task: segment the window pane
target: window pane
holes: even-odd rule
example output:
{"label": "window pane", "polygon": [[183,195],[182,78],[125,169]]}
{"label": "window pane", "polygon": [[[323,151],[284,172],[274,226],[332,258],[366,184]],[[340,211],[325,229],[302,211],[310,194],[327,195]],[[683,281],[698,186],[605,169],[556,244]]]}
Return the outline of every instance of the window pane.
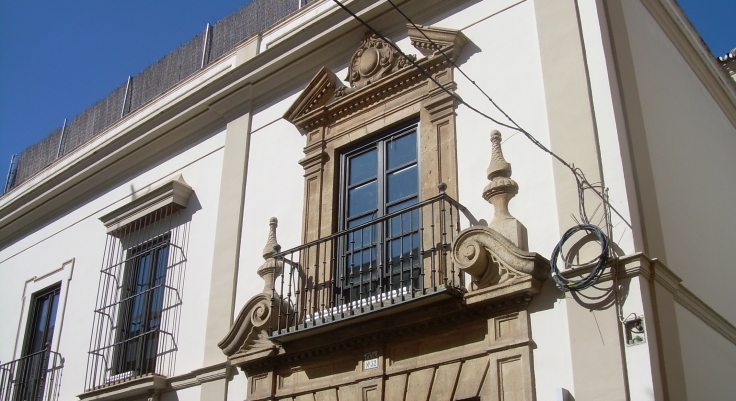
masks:
{"label": "window pane", "polygon": [[348,207],[348,216],[352,216],[375,209],[377,204],[377,181],[373,181],[349,190],[348,199],[349,206]]}
{"label": "window pane", "polygon": [[372,148],[372,150],[350,158],[349,163],[349,186],[377,176],[377,150]]}
{"label": "window pane", "polygon": [[[419,209],[405,212],[395,217],[390,218],[387,227],[388,225],[388,236],[392,237],[416,230],[419,226]],[[411,205],[412,204],[416,203],[416,198],[411,199],[393,206],[395,206],[397,210]]]}
{"label": "window pane", "polygon": [[38,352],[44,348],[44,341],[46,341],[46,328],[48,320],[48,312],[50,301],[47,296],[43,299],[38,301],[38,304],[35,317],[36,321],[34,329],[35,331],[32,335],[32,342],[28,354]]}
{"label": "window pane", "polygon": [[387,202],[391,202],[417,193],[418,188],[417,165],[416,164],[389,174],[387,176],[388,185],[387,186]]}
{"label": "window pane", "polygon": [[417,158],[416,131],[395,139],[390,138],[386,140],[387,158],[387,169],[389,170],[396,167],[416,160]]}

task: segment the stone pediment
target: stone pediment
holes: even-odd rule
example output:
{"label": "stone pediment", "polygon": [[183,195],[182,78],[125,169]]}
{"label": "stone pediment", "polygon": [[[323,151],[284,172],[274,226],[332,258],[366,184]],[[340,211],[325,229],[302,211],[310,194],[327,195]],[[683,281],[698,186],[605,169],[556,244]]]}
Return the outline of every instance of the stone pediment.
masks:
{"label": "stone pediment", "polygon": [[[469,41],[462,33],[456,30],[429,26],[412,26],[407,30],[413,46],[421,51],[430,54],[418,61],[415,55],[403,56],[393,47],[393,43],[387,42],[369,31],[349,60],[346,86],[329,70],[323,67],[311,81],[284,115],[285,119],[300,128],[307,131],[358,112],[419,85],[437,86],[429,82],[424,73],[411,66],[413,61],[423,70],[442,81],[451,77],[450,64],[445,55],[455,60],[462,49]],[[429,51],[434,48],[433,42],[446,54],[436,51]],[[446,82],[455,90],[451,78]]]}
{"label": "stone pediment", "polygon": [[412,45],[419,50],[425,53],[439,53],[438,48],[444,53],[455,61],[464,47],[470,40],[461,32],[457,30],[438,27],[417,25],[407,24],[408,34]]}
{"label": "stone pediment", "polygon": [[323,66],[309,83],[292,105],[283,116],[286,120],[291,121],[295,120],[311,111],[324,105],[331,99],[334,94],[336,87],[341,84],[334,73]]}

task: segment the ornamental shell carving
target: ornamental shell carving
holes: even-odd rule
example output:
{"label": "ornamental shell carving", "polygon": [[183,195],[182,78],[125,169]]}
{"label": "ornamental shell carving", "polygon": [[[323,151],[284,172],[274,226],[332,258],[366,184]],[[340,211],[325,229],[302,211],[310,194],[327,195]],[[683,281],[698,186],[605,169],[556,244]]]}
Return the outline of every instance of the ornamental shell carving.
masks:
{"label": "ornamental shell carving", "polygon": [[[350,63],[348,70],[348,75],[345,79],[350,83],[351,87],[359,89],[368,85],[394,72],[411,64],[409,61],[393,48],[391,44],[383,40],[376,35],[369,32],[352,57]],[[416,56],[408,55],[412,60],[416,60]]]}

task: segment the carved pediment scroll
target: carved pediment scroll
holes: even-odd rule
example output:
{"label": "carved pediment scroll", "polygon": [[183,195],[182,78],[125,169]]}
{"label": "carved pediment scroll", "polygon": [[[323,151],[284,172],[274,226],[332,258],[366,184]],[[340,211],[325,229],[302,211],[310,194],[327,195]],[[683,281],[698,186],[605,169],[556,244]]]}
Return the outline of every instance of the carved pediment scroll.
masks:
{"label": "carved pediment scroll", "polygon": [[271,348],[274,344],[269,340],[267,331],[270,319],[274,324],[270,298],[267,294],[258,294],[249,300],[241,310],[230,331],[227,335],[218,345],[223,351],[224,355],[231,356],[241,350],[248,351],[266,348]]}
{"label": "carved pediment scroll", "polygon": [[480,289],[499,285],[511,285],[524,279],[531,278],[542,281],[548,277],[548,262],[540,255],[522,250],[502,235],[490,228],[482,226],[474,226],[462,231],[452,244],[452,256],[456,266],[473,277],[473,284],[475,288]]}
{"label": "carved pediment scroll", "polygon": [[269,224],[269,235],[263,251],[264,263],[258,268],[257,272],[264,280],[264,287],[262,292],[254,296],[244,305],[226,336],[217,344],[229,358],[240,355],[270,355],[276,352],[276,346],[269,338],[269,331],[278,327],[279,323],[286,324],[278,321],[278,311],[285,311],[282,316],[289,316],[289,303],[285,300],[273,289],[273,281],[283,272],[283,262],[277,260],[273,257],[280,249],[276,236],[276,230],[278,223],[277,218],[271,218]]}

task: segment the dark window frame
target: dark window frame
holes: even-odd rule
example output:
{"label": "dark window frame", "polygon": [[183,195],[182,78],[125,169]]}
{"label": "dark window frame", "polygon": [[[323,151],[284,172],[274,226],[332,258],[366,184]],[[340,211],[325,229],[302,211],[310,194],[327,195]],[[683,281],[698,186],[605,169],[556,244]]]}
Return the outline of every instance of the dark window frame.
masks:
{"label": "dark window frame", "polygon": [[[55,322],[58,311],[58,302],[60,297],[61,287],[61,282],[57,282],[33,293],[30,304],[28,316],[26,320],[26,329],[24,338],[24,342],[21,355],[24,356],[49,348],[53,339],[54,331],[51,332],[49,337],[48,329],[53,320],[54,329],[55,329]],[[34,341],[36,337],[34,327],[38,324],[37,320],[39,316],[37,315],[40,299],[53,295],[51,309],[48,311],[49,315],[46,321],[44,332],[45,342],[49,345],[44,344],[41,349],[35,350],[31,350]],[[50,318],[53,314],[53,319]]]}
{"label": "dark window frame", "polygon": [[[156,360],[158,356],[158,331],[160,327],[164,301],[164,295],[169,264],[171,240],[170,232],[159,236],[127,249],[125,266],[123,274],[123,283],[120,295],[120,306],[117,319],[117,329],[115,335],[112,374],[117,375],[133,372],[133,376],[156,372]],[[146,326],[141,328],[139,333],[131,333],[130,329],[133,322],[133,315],[136,309],[140,309],[140,323]],[[149,255],[146,276],[145,284],[137,282],[142,268],[141,263]],[[142,285],[147,287],[141,291],[137,288]],[[142,305],[136,303],[142,296]],[[135,354],[135,358],[129,358],[131,352]],[[164,251],[163,264],[160,258]],[[152,325],[151,320],[159,320]],[[163,275],[157,274],[160,269]]]}
{"label": "dark window frame", "polygon": [[[415,119],[388,128],[366,140],[340,151],[339,163],[337,223],[339,232],[350,230],[350,222],[354,220],[357,224],[379,218],[421,202],[422,189],[421,184],[421,138],[419,120]],[[358,236],[363,243],[364,234],[356,235],[357,231],[343,236],[338,240],[337,253],[336,285],[335,291],[336,303],[340,304],[359,300],[383,292],[396,290],[411,285],[417,286],[422,265],[419,249],[421,245],[419,234],[421,223],[421,212],[415,209],[411,212],[409,233],[402,227],[398,230],[398,234],[392,234],[392,224],[400,220],[407,220],[400,217],[394,217],[382,224],[371,225],[368,229],[370,235],[374,238],[370,244],[355,248],[354,243]],[[368,210],[349,217],[349,191],[374,180],[373,176],[350,184],[350,160],[377,149],[376,194],[377,202],[375,211]],[[388,176],[393,173],[412,166],[416,167],[416,186],[415,193],[388,201]],[[387,147],[393,141],[414,133],[416,154],[413,160],[389,167]],[[376,259],[375,271],[382,271],[380,276],[373,276],[373,265],[369,269],[367,280],[363,278],[366,272],[361,270],[357,294],[354,281],[355,266],[350,267],[346,257],[365,250],[372,253],[367,257]],[[391,261],[391,255],[394,251],[393,242],[407,236],[407,232],[414,240],[411,253],[415,259],[411,261],[408,271],[402,259],[399,270],[393,270],[398,261]],[[393,207],[406,202],[412,202],[394,211],[388,211]],[[373,214],[372,218],[362,220]]]}
{"label": "dark window frame", "polygon": [[[13,400],[37,399],[43,397],[50,355],[50,351],[54,336],[61,289],[61,282],[57,282],[43,289],[33,293],[26,322],[26,327],[19,368],[20,374],[17,379],[17,389]],[[35,329],[43,323],[42,338],[38,341],[39,332]],[[42,305],[46,300],[50,300],[48,305]],[[39,318],[44,318],[42,323]]]}

